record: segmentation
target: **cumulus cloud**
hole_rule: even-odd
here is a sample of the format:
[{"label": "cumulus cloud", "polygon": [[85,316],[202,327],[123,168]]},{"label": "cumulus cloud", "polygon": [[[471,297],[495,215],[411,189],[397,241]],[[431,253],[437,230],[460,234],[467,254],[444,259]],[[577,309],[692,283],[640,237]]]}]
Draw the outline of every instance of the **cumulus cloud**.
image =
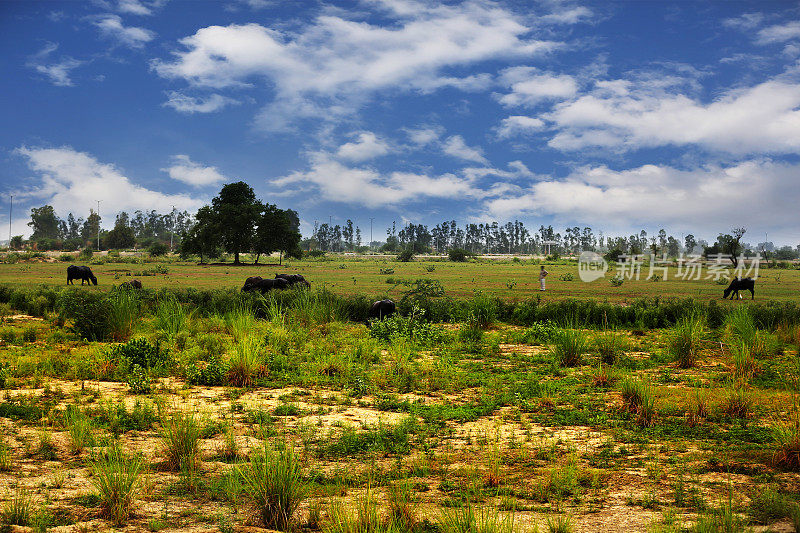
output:
[{"label": "cumulus cloud", "polygon": [[440,138],[444,131],[443,127],[437,126],[422,126],[417,128],[405,128],[404,130],[408,137],[410,142],[419,148],[439,141]]},{"label": "cumulus cloud", "polygon": [[180,210],[194,211],[204,204],[200,199],[184,194],[165,194],[136,184],[113,165],[100,162],[90,154],[77,151],[70,147],[52,148],[28,147],[22,146],[14,152],[26,158],[28,166],[38,177],[38,183],[34,184],[22,195],[52,205],[58,213],[85,213],[96,207],[96,200],[100,200],[102,211],[108,213],[117,213],[121,211],[145,210],[170,211],[173,205]]},{"label": "cumulus cloud", "polygon": [[57,50],[59,45],[56,43],[47,43],[40,51],[29,57],[26,66],[45,76],[53,85],[66,87],[75,85],[70,77],[70,71],[82,65],[84,62],[65,56],[57,60],[52,58],[53,53]]},{"label": "cumulus cloud", "polygon": [[204,166],[198,163],[192,161],[188,155],[179,154],[172,156],[172,165],[161,170],[168,173],[171,178],[196,187],[203,187],[220,183],[226,180],[226,177],[220,173],[216,167],[212,166]]},{"label": "cumulus cloud", "polygon": [[540,119],[527,116],[520,116],[510,116],[502,120],[500,125],[496,129],[496,134],[499,139],[506,139],[523,135],[529,135],[539,131],[545,127],[545,123]]},{"label": "cumulus cloud", "polygon": [[460,135],[454,135],[445,140],[442,144],[442,151],[446,154],[464,160],[485,164],[487,163],[487,159],[483,156],[482,151],[479,147],[472,147],[468,146]]},{"label": "cumulus cloud", "polygon": [[171,79],[182,79],[193,85],[218,89],[266,83],[274,88],[274,99],[257,121],[264,129],[279,129],[287,126],[288,118],[335,117],[350,113],[380,90],[411,91],[431,91],[447,85],[468,90],[485,87],[489,79],[484,73],[465,77],[453,76],[452,69],[496,59],[519,57],[529,58],[559,48],[559,43],[535,38],[519,16],[493,3],[476,0],[451,5],[413,4],[415,8],[404,8],[401,2],[383,2],[393,20],[391,25],[381,26],[326,13],[294,32],[253,24],[205,27],[180,41],[183,50],[174,52],[172,60],[156,61],[153,66],[158,75]]},{"label": "cumulus cloud", "polygon": [[800,199],[800,189],[795,184],[800,165],[758,159],[729,166],[714,166],[685,170],[663,165],[647,165],[627,170],[613,170],[605,166],[586,167],[578,169],[564,179],[545,179],[535,182],[521,194],[489,199],[485,203],[487,214],[505,218],[522,215],[552,215],[561,220],[580,220],[603,227],[610,224],[634,226],[638,224],[659,225],[696,231],[700,228],[716,227],[725,228],[739,225],[789,229],[796,226],[796,206]]},{"label": "cumulus cloud", "polygon": [[95,18],[93,23],[98,29],[103,37],[114,40],[123,45],[132,48],[141,48],[148,42],[152,41],[156,35],[153,31],[139,27],[129,26],[124,26],[121,19],[118,15],[106,14]]},{"label": "cumulus cloud", "polygon": [[614,80],[597,82],[592,90],[570,101],[556,104],[551,112],[542,115],[558,132],[549,142],[550,146],[563,150],[578,150],[588,147],[609,147],[623,150],[672,145],[697,145],[709,149],[739,154],[766,153],[796,153],[800,146],[800,84],[787,76],[780,76],[751,87],[731,89],[706,103],[676,87],[677,81]]},{"label": "cumulus cloud", "polygon": [[337,157],[356,162],[371,159],[385,155],[390,152],[390,147],[387,142],[379,138],[373,132],[363,132],[357,135],[357,141],[346,143],[340,146],[337,152]]},{"label": "cumulus cloud", "polygon": [[578,91],[578,84],[572,76],[542,72],[535,68],[529,67],[513,67],[504,70],[499,78],[501,82],[509,87],[512,92],[498,96],[498,101],[505,106],[533,106],[545,100],[564,100],[573,97]]},{"label": "cumulus cloud", "polygon": [[161,105],[172,108],[179,112],[188,114],[199,113],[210,113],[218,111],[230,105],[237,105],[241,103],[238,100],[217,94],[212,94],[204,98],[189,96],[177,91],[170,91],[168,94],[168,100]]}]

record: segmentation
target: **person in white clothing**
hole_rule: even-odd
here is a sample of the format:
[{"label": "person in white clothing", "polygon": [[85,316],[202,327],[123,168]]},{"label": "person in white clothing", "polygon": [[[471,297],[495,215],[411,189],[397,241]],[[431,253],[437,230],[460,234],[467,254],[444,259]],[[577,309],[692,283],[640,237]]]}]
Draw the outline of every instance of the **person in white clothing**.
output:
[{"label": "person in white clothing", "polygon": [[539,275],[540,289],[541,291],[545,291],[545,279],[549,272],[545,270],[545,268],[542,264]]}]

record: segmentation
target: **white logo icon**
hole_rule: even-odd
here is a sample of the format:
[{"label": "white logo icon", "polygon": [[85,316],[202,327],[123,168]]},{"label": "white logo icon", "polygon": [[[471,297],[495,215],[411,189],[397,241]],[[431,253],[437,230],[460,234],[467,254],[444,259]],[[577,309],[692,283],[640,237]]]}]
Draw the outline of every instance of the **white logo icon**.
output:
[{"label": "white logo icon", "polygon": [[608,269],[608,265],[605,259],[598,253],[590,251],[583,251],[579,257],[579,277],[584,282],[591,282],[603,278]]}]

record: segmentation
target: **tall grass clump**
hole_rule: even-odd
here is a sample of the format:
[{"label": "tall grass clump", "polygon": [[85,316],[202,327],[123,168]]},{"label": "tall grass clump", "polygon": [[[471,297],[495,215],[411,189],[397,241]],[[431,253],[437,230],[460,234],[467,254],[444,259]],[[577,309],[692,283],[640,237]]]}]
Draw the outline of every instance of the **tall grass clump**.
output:
[{"label": "tall grass clump", "polygon": [[170,296],[163,299],[157,304],[154,315],[154,325],[156,329],[160,331],[169,339],[174,338],[184,327],[187,321],[187,315],[180,302],[174,296]]},{"label": "tall grass clump", "polygon": [[698,354],[704,343],[707,337],[707,330],[704,318],[696,313],[679,319],[669,333],[668,342],[669,353],[680,368],[690,368],[696,365]]},{"label": "tall grass clump", "polygon": [[467,317],[469,322],[482,329],[487,329],[497,320],[498,304],[497,299],[481,292],[477,292],[467,303]]},{"label": "tall grass clump", "polygon": [[631,377],[627,377],[621,381],[621,392],[624,408],[636,416],[639,424],[646,427],[651,426],[655,417],[655,409],[656,397],[654,388],[647,380],[636,380]]},{"label": "tall grass clump", "polygon": [[749,310],[746,306],[737,306],[726,315],[724,325],[725,331],[728,336],[735,337],[741,343],[748,345],[752,343],[756,336],[757,330],[754,319]]},{"label": "tall grass clump", "polygon": [[166,466],[173,471],[178,471],[189,468],[196,468],[199,458],[199,446],[202,430],[193,413],[186,413],[179,411],[173,411],[170,415],[162,417],[162,426],[161,435],[163,442]]},{"label": "tall grass clump", "polygon": [[601,332],[595,335],[593,339],[594,347],[602,362],[607,365],[614,365],[617,361],[620,355],[623,354],[628,347],[627,339],[621,334],[612,330]]},{"label": "tall grass clump", "polygon": [[75,406],[71,404],[68,408],[65,414],[65,422],[69,435],[69,443],[72,453],[77,454],[81,453],[87,446],[93,445],[94,441],[93,425],[92,419]]},{"label": "tall grass clump", "polygon": [[252,330],[256,327],[256,320],[253,314],[252,307],[246,303],[239,303],[232,309],[224,314],[224,321],[227,329],[233,337],[235,341],[239,341],[249,335]]},{"label": "tall grass clump", "polygon": [[552,351],[554,358],[559,365],[569,367],[581,365],[583,354],[589,352],[589,342],[586,334],[579,329],[569,328],[564,328],[555,336]]},{"label": "tall grass clump", "polygon": [[750,346],[742,342],[734,344],[731,348],[731,354],[734,367],[733,377],[736,382],[747,383],[758,372],[758,364]]},{"label": "tall grass clump", "polygon": [[24,488],[20,488],[15,492],[13,497],[5,504],[0,515],[2,519],[3,524],[8,525],[29,526],[33,512],[34,501],[28,490]]},{"label": "tall grass clump", "polygon": [[265,527],[286,531],[291,527],[294,513],[307,495],[307,487],[303,479],[301,466],[292,448],[288,446],[278,451],[265,443],[262,448],[252,451],[249,462],[238,467],[246,492],[257,508]]},{"label": "tall grass clump", "polygon": [[391,533],[403,531],[394,527],[395,525],[391,520],[387,522],[381,519],[380,513],[372,491],[368,490],[364,496],[357,498],[354,506],[347,506],[341,501],[334,502],[330,508],[327,519],[322,526],[323,533]]},{"label": "tall grass clump", "polygon": [[229,384],[238,387],[248,387],[252,385],[263,363],[263,355],[264,343],[262,339],[256,335],[251,334],[241,338],[233,347],[233,353],[229,361],[227,377]]},{"label": "tall grass clump", "polygon": [[287,292],[293,297],[287,313],[291,317],[307,324],[332,322],[346,320],[347,314],[341,298],[326,289],[318,290],[299,288]]},{"label": "tall grass clump", "polygon": [[108,313],[109,335],[112,340],[118,342],[125,341],[129,339],[133,331],[135,324],[141,313],[141,303],[136,290],[123,288],[115,291],[108,297]]},{"label": "tall grass clump", "polygon": [[93,473],[92,481],[99,494],[101,505],[102,515],[118,526],[124,524],[130,515],[139,489],[140,479],[144,469],[144,463],[141,455],[127,455],[122,452],[118,444],[114,444],[109,450],[102,454],[92,463]]},{"label": "tall grass clump", "polygon": [[514,523],[513,512],[504,517],[497,510],[483,509],[476,510],[471,503],[467,502],[462,508],[445,509],[440,516],[437,525],[441,533],[515,533],[519,530]]},{"label": "tall grass clump", "polygon": [[793,404],[788,419],[780,419],[775,421],[774,428],[774,442],[773,461],[775,465],[788,470],[796,471],[800,470],[800,407],[796,398],[793,398]]}]

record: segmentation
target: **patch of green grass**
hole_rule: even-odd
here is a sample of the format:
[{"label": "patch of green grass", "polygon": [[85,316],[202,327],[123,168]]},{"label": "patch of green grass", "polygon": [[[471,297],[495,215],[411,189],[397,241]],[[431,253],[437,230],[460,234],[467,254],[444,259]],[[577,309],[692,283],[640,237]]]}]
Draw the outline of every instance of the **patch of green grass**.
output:
[{"label": "patch of green grass", "polygon": [[17,490],[8,502],[3,506],[1,516],[3,524],[12,525],[26,526],[30,525],[35,503],[31,494],[27,489],[22,488]]},{"label": "patch of green grass", "polygon": [[186,468],[195,469],[199,460],[199,446],[202,430],[193,413],[186,413],[179,411],[173,411],[170,415],[163,417],[161,421],[162,426],[161,435],[163,441],[166,466],[173,471],[180,471]]},{"label": "patch of green grass", "polygon": [[327,445],[324,449],[325,454],[335,456],[350,456],[368,452],[382,452],[388,454],[404,454],[410,451],[410,435],[418,429],[415,419],[410,417],[396,425],[391,425],[381,422],[375,427],[359,431],[351,427],[345,429],[340,437]]},{"label": "patch of green grass", "polygon": [[92,464],[93,474],[92,481],[99,494],[99,498],[102,516],[113,522],[117,526],[125,524],[133,508],[140,484],[140,480],[144,467],[144,462],[140,455],[127,455],[120,449],[119,444],[115,444],[105,452],[100,454]]},{"label": "patch of green grass", "polygon": [[580,330],[571,328],[564,328],[556,335],[554,339],[552,352],[555,360],[560,366],[573,367],[581,364],[583,354],[588,353],[590,349],[587,335]]},{"label": "patch of green grass", "polygon": [[696,365],[698,355],[707,337],[707,331],[704,318],[700,315],[692,315],[679,319],[668,335],[668,350],[674,360],[680,368],[690,368]]}]

